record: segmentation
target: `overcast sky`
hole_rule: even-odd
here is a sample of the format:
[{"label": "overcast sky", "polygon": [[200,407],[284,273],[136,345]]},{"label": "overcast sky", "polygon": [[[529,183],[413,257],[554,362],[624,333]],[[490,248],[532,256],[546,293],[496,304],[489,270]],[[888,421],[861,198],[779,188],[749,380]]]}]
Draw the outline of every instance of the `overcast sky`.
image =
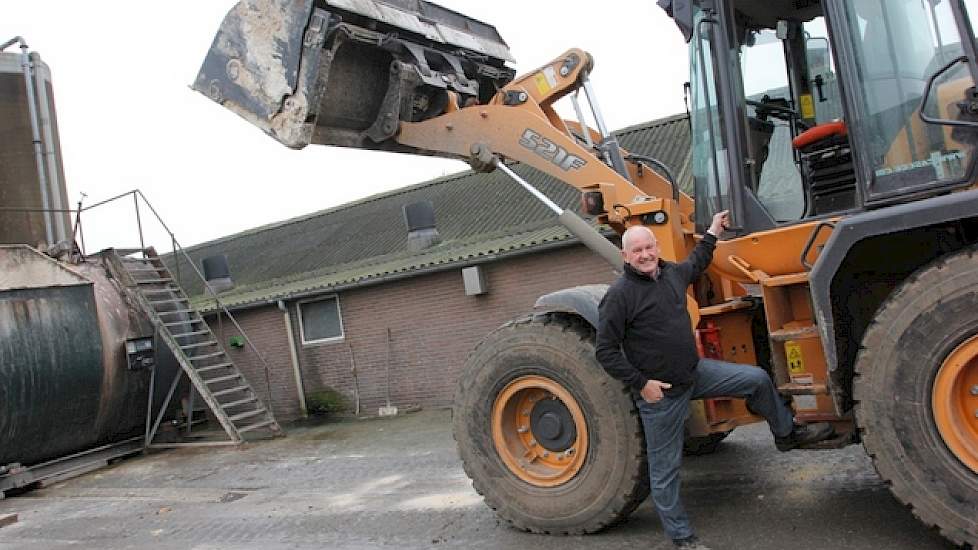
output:
[{"label": "overcast sky", "polygon": [[[144,192],[184,247],[326,208],[467,168],[460,162],[312,145],[301,151],[289,150],[248,123],[189,88],[223,18],[234,2],[227,0],[175,0],[155,2],[113,0],[40,2],[0,0],[0,42],[20,34],[52,69],[69,199],[74,204],[84,192],[89,204],[138,187]],[[591,52],[597,61],[592,77],[608,126],[618,128],[684,111],[681,89],[687,73],[685,46],[680,33],[653,0],[535,2],[523,0],[443,0],[440,4],[494,25],[511,48],[518,72],[524,73],[576,46]],[[130,202],[88,213],[83,220],[87,250],[138,245]],[[167,250],[164,234],[148,229],[150,242]]]}]

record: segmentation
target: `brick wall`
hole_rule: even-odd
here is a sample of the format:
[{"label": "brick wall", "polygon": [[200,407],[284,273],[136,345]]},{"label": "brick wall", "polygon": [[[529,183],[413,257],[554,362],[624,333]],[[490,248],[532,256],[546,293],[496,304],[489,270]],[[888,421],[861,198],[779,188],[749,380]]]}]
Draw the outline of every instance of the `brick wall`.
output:
[{"label": "brick wall", "polygon": [[[531,311],[535,299],[543,294],[576,285],[611,282],[615,275],[605,263],[581,245],[482,264],[489,292],[480,296],[465,296],[460,268],[338,293],[345,338],[320,344],[302,344],[296,302],[288,302],[304,386],[307,393],[331,387],[354,399],[351,352],[356,361],[362,413],[373,414],[386,402],[388,347],[387,332],[390,328],[391,401],[396,407],[416,404],[426,407],[444,407],[452,403],[457,377],[467,355],[485,335],[512,318]],[[237,319],[265,356],[271,368],[272,405],[279,421],[295,419],[300,413],[282,313],[273,305],[234,313]],[[230,350],[233,357],[259,393],[266,398],[264,376],[251,351]],[[225,337],[235,333],[225,321]]]},{"label": "brick wall", "polygon": [[301,416],[301,412],[283,314],[275,305],[231,313],[261,354],[268,366],[268,377],[260,359],[250,347],[232,348],[227,345],[230,337],[241,334],[225,316],[220,321],[214,316],[208,316],[207,321],[224,345],[235,364],[245,376],[249,383],[266,405],[271,405],[273,413],[278,421],[287,421]]}]

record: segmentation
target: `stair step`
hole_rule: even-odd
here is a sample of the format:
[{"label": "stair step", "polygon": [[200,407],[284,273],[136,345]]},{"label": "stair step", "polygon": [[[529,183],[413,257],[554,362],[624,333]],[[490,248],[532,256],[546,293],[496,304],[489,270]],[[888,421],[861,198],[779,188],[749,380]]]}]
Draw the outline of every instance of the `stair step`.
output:
[{"label": "stair step", "polygon": [[257,402],[257,397],[252,396],[247,398],[238,400],[221,405],[221,409],[228,409],[237,406],[253,402]]},{"label": "stair step", "polygon": [[145,295],[157,294],[170,293],[181,293],[180,289],[176,287],[169,287],[171,288],[157,289],[141,289],[140,292]]},{"label": "stair step", "polygon": [[175,299],[164,300],[152,301],[148,301],[151,305],[155,305],[175,303],[188,303],[188,300],[184,298],[179,298]]},{"label": "stair step", "polygon": [[211,340],[209,341],[185,345],[181,345],[180,348],[184,350],[208,346],[218,345],[219,343],[215,340]]},{"label": "stair step", "polygon": [[794,395],[829,395],[828,387],[824,384],[807,384],[789,383],[778,386],[778,391],[785,394]]},{"label": "stair step", "polygon": [[163,326],[168,327],[174,326],[178,326],[190,323],[204,324],[203,319],[198,318],[196,319],[191,319],[183,321],[175,322],[163,323]]},{"label": "stair step", "polygon": [[199,331],[194,331],[182,333],[171,333],[171,336],[176,337],[187,337],[191,336],[202,335],[210,333],[210,330],[197,330]]},{"label": "stair step", "polygon": [[127,265],[126,270],[130,272],[159,272],[164,267],[147,267],[143,268],[133,267],[128,267]]},{"label": "stair step", "polygon": [[275,423],[274,420],[267,420],[254,424],[242,427],[237,429],[238,433],[244,433],[253,430],[272,425]]},{"label": "stair step", "polygon": [[250,390],[250,386],[245,385],[243,386],[239,386],[232,388],[227,389],[214,392],[212,392],[212,396],[217,397],[230,394],[237,392],[246,390]]},{"label": "stair step", "polygon": [[188,358],[191,362],[194,361],[206,359],[213,358],[221,356],[225,354],[223,350],[211,353],[192,356],[188,356]]},{"label": "stair step", "polygon": [[222,368],[233,367],[233,363],[228,362],[226,363],[222,363],[214,365],[204,366],[206,367],[195,368],[196,373],[203,373]]},{"label": "stair step", "polygon": [[159,312],[155,312],[159,315],[170,315],[188,313],[194,313],[197,311],[193,309],[182,309],[178,310]]},{"label": "stair step", "polygon": [[158,284],[174,282],[172,278],[159,278],[157,279],[146,279],[136,280],[135,282],[140,285],[149,284]]},{"label": "stair step", "polygon": [[818,336],[818,328],[814,325],[797,328],[782,329],[770,332],[768,337],[773,341],[783,342],[790,340],[809,338],[813,338]]},{"label": "stair step", "polygon": [[[232,375],[218,377],[211,379],[205,380],[205,384],[209,385],[235,379],[244,378],[240,373],[236,373]],[[246,388],[249,386],[242,386]],[[216,393],[212,395],[217,395]]]},{"label": "stair step", "polygon": [[261,414],[267,411],[264,407],[249,411],[228,417],[233,422],[235,422],[242,419],[247,418]]}]

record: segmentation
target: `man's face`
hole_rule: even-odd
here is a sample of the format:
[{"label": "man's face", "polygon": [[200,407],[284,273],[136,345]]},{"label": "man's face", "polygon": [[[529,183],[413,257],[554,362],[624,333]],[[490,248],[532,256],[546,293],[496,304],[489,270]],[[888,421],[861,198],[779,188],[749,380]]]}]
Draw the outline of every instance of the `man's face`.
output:
[{"label": "man's face", "polygon": [[625,261],[638,271],[649,275],[655,272],[658,266],[659,250],[658,243],[650,232],[646,230],[641,230],[629,235],[628,241],[626,247],[622,250]]}]

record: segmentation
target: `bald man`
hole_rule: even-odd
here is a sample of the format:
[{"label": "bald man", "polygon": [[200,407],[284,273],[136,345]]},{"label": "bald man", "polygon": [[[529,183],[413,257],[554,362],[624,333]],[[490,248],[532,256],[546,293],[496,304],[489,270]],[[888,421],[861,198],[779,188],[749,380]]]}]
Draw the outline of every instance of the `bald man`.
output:
[{"label": "bald man", "polygon": [[759,367],[699,358],[686,304],[686,290],[705,270],[711,261],[718,235],[728,224],[728,213],[724,211],[715,215],[707,232],[686,260],[677,264],[659,258],[659,246],[653,233],[645,226],[632,226],[622,236],[624,273],[609,289],[600,304],[596,352],[597,359],[608,373],[631,387],[642,421],[646,439],[652,498],[665,532],[678,548],[708,550],[695,536],[679,497],[684,428],[691,399],[727,396],[747,398],[748,408],[768,421],[778,450],[785,451],[829,438],[833,431],[829,424],[798,425],[767,373]]}]

